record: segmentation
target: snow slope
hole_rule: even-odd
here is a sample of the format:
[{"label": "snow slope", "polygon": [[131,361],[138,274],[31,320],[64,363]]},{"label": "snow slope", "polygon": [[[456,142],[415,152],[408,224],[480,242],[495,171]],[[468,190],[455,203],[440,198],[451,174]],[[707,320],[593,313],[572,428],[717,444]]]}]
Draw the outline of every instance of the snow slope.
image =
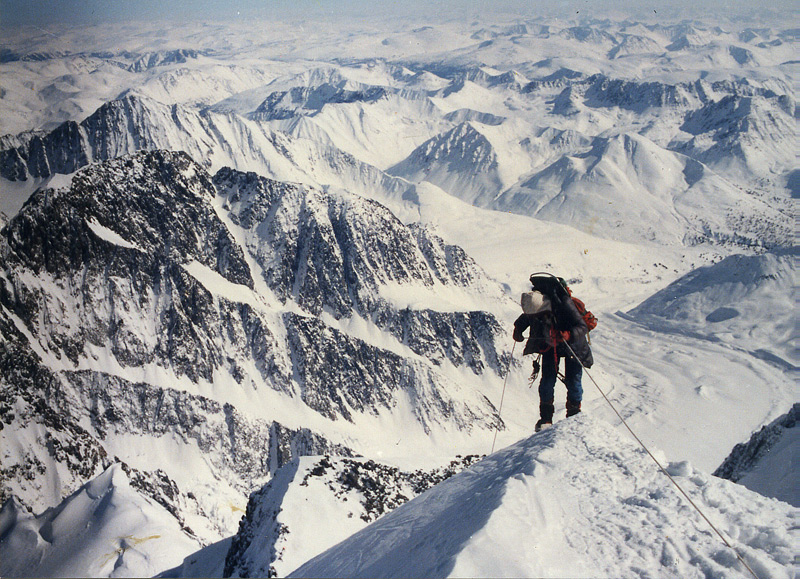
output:
[{"label": "snow slope", "polygon": [[[780,416],[797,400],[795,363],[791,349],[793,260],[779,251],[758,256],[737,255],[727,258],[710,247],[658,247],[596,238],[573,228],[516,215],[478,209],[457,200],[431,186],[419,187],[421,217],[444,237],[456,241],[515,296],[528,289],[527,276],[536,271],[549,271],[566,276],[575,292],[599,318],[600,324],[591,334],[596,363],[590,373],[645,440],[663,449],[674,460],[688,460],[709,473],[727,457],[733,444],[747,439],[751,433]],[[530,359],[524,358],[509,377],[503,416],[505,423],[529,430],[536,411],[529,403]],[[685,303],[686,320],[647,315],[635,308],[641,304],[669,304],[674,297],[671,281],[679,288],[695,277],[699,280],[674,307]],[[584,378],[584,409],[612,421],[616,419],[589,380]],[[742,315],[728,320],[706,321],[706,316],[723,307],[738,307]],[[564,388],[556,389],[557,409],[563,417]],[[497,442],[502,447],[518,439],[501,431]],[[699,438],[693,424],[703,424],[704,434]]]},{"label": "snow slope", "polygon": [[118,464],[111,467],[68,497],[57,507],[33,517],[13,502],[6,502],[0,514],[0,574],[5,577],[26,576],[49,576],[136,577],[151,576],[163,570],[165,565],[174,565],[182,561],[182,553],[199,548],[201,542],[188,536],[166,509],[132,488],[122,465]]},{"label": "snow slope", "polygon": [[732,255],[715,264],[700,268],[680,278],[629,312],[637,320],[677,332],[696,332],[768,358],[790,370],[796,370],[800,360],[794,343],[795,325],[791,315],[794,309],[792,294],[796,272],[796,258],[794,254],[781,252],[750,256],[746,255]]},{"label": "snow slope", "polygon": [[[558,424],[493,455],[401,507],[295,570],[290,576],[301,577],[707,577],[751,577],[732,552],[685,501],[641,448],[614,428],[584,414]],[[716,479],[683,462],[670,464],[668,469],[761,577],[791,578],[795,543],[790,531],[796,525],[798,512],[787,504],[761,496],[733,483]]]},{"label": "snow slope", "polygon": [[[415,496],[438,484],[481,459],[479,455],[457,456],[444,466],[429,470],[403,471],[393,465],[363,458],[319,457],[303,457],[283,467],[269,484],[253,494],[225,561],[225,576],[284,576],[300,564],[321,553]],[[311,511],[318,516],[309,517]]]},{"label": "snow slope", "polygon": [[696,243],[709,238],[724,242],[772,246],[789,238],[789,218],[761,200],[741,195],[741,191],[696,161],[661,148],[641,135],[622,134],[608,139],[596,138],[588,152],[564,156],[554,163],[499,195],[490,206],[502,210],[532,215],[545,220],[566,223],[588,230],[599,236],[627,240],[653,240],[663,243]]}]

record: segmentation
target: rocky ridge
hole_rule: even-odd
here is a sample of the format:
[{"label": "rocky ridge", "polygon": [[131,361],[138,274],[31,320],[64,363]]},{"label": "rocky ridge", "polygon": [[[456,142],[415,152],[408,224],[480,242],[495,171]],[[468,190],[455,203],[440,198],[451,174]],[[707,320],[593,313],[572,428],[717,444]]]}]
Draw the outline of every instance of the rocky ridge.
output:
[{"label": "rocky ridge", "polygon": [[[405,472],[396,467],[372,460],[326,456],[309,459],[287,466],[270,483],[251,495],[248,507],[226,557],[224,577],[281,576],[293,570],[292,565],[299,561],[316,555],[315,549],[306,548],[299,552],[301,544],[293,540],[293,534],[306,536],[314,530],[305,528],[299,512],[293,511],[297,502],[307,509],[311,500],[318,509],[330,509],[325,502],[332,501],[341,509],[344,519],[352,523],[341,531],[341,540],[348,533],[363,527],[429,489],[467,468],[483,457],[475,455],[457,457],[448,464],[434,469]],[[287,497],[287,493],[298,494],[297,498]]]}]

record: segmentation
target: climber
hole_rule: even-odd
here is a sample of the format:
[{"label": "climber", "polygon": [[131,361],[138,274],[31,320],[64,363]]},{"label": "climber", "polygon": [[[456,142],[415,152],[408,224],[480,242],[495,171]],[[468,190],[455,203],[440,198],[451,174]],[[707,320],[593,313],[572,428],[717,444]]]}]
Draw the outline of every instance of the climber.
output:
[{"label": "climber", "polygon": [[[514,323],[513,339],[518,342],[524,341],[523,331],[530,328],[530,334],[522,356],[532,354],[541,356],[541,379],[539,384],[540,418],[535,427],[536,432],[552,424],[554,409],[554,391],[560,359],[565,359],[563,380],[567,389],[566,414],[568,418],[580,412],[583,391],[581,381],[583,367],[590,368],[593,361],[587,333],[597,325],[597,318],[585,309],[584,303],[574,297],[565,280],[548,274],[535,274],[530,277],[533,291],[523,294],[521,302],[523,312]],[[534,379],[538,368],[538,361],[534,358]]]}]

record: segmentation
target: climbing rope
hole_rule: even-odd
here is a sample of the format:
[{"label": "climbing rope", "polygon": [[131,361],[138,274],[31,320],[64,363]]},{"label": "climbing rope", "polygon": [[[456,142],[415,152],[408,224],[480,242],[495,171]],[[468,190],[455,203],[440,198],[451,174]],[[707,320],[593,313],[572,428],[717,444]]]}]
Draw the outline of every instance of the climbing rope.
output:
[{"label": "climbing rope", "polygon": [[499,423],[501,419],[501,415],[507,381],[509,376],[515,348],[516,346],[516,341],[514,341],[511,354],[508,365],[506,375],[504,380],[500,403],[498,411],[498,423],[496,424],[492,446],[491,453],[493,453],[499,428]]},{"label": "climbing rope", "polygon": [[[738,551],[727,539],[722,533],[709,519],[680,485],[649,450],[642,440],[638,437],[607,396],[603,390],[591,375],[568,343],[564,340],[563,344],[567,347],[574,358],[580,363],[583,370],[619,419],[628,431],[654,462],[660,470],[670,481],[689,503],[693,507],[720,538],[727,547],[733,551],[737,558],[755,579],[759,579],[758,575],[754,571]],[[547,276],[557,280],[559,279],[552,274],[545,272],[541,272],[530,275],[532,280],[534,276]],[[564,288],[564,292],[569,298],[569,294]],[[505,383],[504,381],[503,394],[503,398],[505,391]],[[492,447],[492,453],[494,450],[494,441]],[[497,429],[495,432],[495,441],[497,434]],[[502,396],[501,398],[501,410],[502,408]],[[506,379],[509,377],[507,372]]]},{"label": "climbing rope", "polygon": [[733,551],[737,558],[742,564],[752,575],[756,579],[760,579],[754,571],[748,564],[737,550],[726,538],[722,533],[709,519],[680,485],[651,452],[640,438],[639,438],[606,395],[603,390],[589,373],[572,348],[567,342],[563,342],[569,350],[572,355],[580,364],[586,374],[605,400],[628,431],[655,463],[661,471],[671,482],[721,539],[725,545]]}]

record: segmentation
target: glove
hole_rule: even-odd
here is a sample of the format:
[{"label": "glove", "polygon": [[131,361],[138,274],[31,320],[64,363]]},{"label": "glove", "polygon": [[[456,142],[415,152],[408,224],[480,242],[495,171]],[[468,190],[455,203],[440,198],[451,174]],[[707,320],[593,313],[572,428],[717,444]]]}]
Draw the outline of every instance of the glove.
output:
[{"label": "glove", "polygon": [[514,341],[519,342],[523,342],[525,338],[524,337],[521,332],[517,332],[516,329],[513,333],[513,337]]},{"label": "glove", "polygon": [[571,339],[571,335],[570,331],[562,331],[560,332],[562,341],[567,342]]}]

